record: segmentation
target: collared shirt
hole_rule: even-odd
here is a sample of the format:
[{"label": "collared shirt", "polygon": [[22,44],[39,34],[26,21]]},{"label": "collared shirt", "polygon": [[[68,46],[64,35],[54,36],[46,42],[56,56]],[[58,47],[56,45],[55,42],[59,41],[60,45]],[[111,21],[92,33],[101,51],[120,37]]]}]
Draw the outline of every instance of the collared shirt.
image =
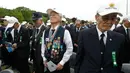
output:
[{"label": "collared shirt", "polygon": [[[14,29],[12,29],[11,34],[14,41]],[[18,32],[18,34],[21,28],[21,25],[19,25],[18,29],[17,27]]]},{"label": "collared shirt", "polygon": [[[107,31],[103,32],[105,36],[104,35],[104,39],[103,37],[104,44],[106,44],[107,38]],[[97,26],[96,27],[98,34],[99,40],[101,40],[101,36],[102,32],[99,30]]]},{"label": "collared shirt", "polygon": [[[72,40],[70,34],[68,30],[65,30],[64,37],[64,39],[63,40],[66,46],[66,53],[65,51],[64,55],[62,59],[59,63],[59,64],[63,65],[69,60],[71,55],[72,55],[73,49]],[[45,51],[45,44],[42,44],[41,48],[41,52],[43,52],[41,54],[44,62],[45,60],[46,62],[46,59],[44,55]],[[42,39],[42,43],[44,43],[44,36],[45,30],[43,33]],[[55,28],[55,30],[57,30],[59,26],[58,24]],[[52,27],[51,29],[53,29]]]},{"label": "collared shirt", "polygon": [[18,30],[19,33],[21,26],[20,24],[17,30]]},{"label": "collared shirt", "polygon": [[110,29],[112,32],[115,28],[116,27],[117,28],[121,26],[121,24],[117,24],[117,27],[114,23]]},{"label": "collared shirt", "polygon": [[130,31],[130,28],[125,27],[124,23],[123,25],[122,25],[125,30],[126,34],[128,33],[127,30],[128,28]]},{"label": "collared shirt", "polygon": [[[42,26],[43,25],[45,24],[41,24],[38,28],[35,28],[40,30]],[[39,33],[39,32],[38,31],[38,33]]]}]

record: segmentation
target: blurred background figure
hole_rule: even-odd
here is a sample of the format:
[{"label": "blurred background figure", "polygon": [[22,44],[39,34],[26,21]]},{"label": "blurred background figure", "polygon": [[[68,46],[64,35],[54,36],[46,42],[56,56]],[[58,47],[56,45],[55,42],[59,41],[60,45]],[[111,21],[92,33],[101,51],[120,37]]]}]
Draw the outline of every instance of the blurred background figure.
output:
[{"label": "blurred background figure", "polygon": [[114,29],[114,31],[115,31],[124,35],[125,37],[125,41],[124,46],[125,44],[124,48],[125,46],[124,53],[122,54],[126,55],[124,57],[124,62],[122,63],[129,63],[130,61],[130,16],[126,16],[123,18],[123,22],[122,26],[120,26]]},{"label": "blurred background figure", "polygon": [[110,30],[112,30],[112,31],[117,28],[123,25],[120,24],[120,18],[118,16],[113,23],[113,24]]},{"label": "blurred background figure", "polygon": [[46,28],[44,22],[42,18],[42,16],[40,12],[34,12],[32,16],[32,21],[33,19],[34,25],[35,27],[33,29],[31,41],[32,42],[31,47],[31,58],[33,61],[33,71],[36,73],[44,73],[44,69],[43,60],[41,54],[41,48],[42,42],[41,44],[42,38],[43,33]]}]

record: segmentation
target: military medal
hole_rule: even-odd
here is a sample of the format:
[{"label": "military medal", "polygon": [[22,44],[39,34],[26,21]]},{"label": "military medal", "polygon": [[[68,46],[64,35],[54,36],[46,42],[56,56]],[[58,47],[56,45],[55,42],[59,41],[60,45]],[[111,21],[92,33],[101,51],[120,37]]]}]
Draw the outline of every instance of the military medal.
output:
[{"label": "military medal", "polygon": [[62,52],[63,50],[63,45],[60,46],[61,50]]},{"label": "military medal", "polygon": [[117,66],[116,57],[116,52],[114,51],[113,50],[112,54],[113,66],[116,67]]}]

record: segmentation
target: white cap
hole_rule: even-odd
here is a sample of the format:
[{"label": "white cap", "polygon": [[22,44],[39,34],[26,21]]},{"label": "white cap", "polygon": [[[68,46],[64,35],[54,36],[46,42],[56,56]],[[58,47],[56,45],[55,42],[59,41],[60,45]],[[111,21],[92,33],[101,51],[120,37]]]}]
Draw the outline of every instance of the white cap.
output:
[{"label": "white cap", "polygon": [[24,21],[20,24],[23,25],[28,24],[26,23],[28,22]]},{"label": "white cap", "polygon": [[66,19],[64,18],[62,18],[62,21],[66,22]]},{"label": "white cap", "polygon": [[126,16],[122,19],[124,20],[128,20],[130,23],[130,16]]},{"label": "white cap", "polygon": [[97,13],[102,16],[107,15],[112,13],[116,13],[121,16],[122,16],[122,15],[114,5],[113,3],[110,4],[106,6],[103,6],[98,9]]},{"label": "white cap", "polygon": [[18,19],[14,17],[9,17],[7,21],[9,22],[7,26],[8,27],[12,27],[16,22],[19,23]]},{"label": "white cap", "polygon": [[47,11],[46,11],[49,16],[52,12],[54,12],[58,14],[62,17],[62,15],[63,14],[59,13],[59,11],[54,8],[55,9],[47,9]]},{"label": "white cap", "polygon": [[5,16],[5,17],[0,19],[4,20],[9,21],[7,20],[11,17],[9,16]]}]

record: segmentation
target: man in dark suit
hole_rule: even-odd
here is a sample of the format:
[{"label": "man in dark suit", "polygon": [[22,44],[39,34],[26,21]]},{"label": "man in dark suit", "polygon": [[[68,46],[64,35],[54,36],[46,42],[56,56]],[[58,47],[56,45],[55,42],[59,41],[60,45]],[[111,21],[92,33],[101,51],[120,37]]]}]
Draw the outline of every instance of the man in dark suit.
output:
[{"label": "man in dark suit", "polygon": [[130,61],[130,28],[129,30],[130,26],[130,16],[126,16],[123,20],[123,25],[115,29],[114,31],[118,32],[124,35],[125,37],[125,45],[124,43],[125,47],[125,51],[124,54],[125,56],[124,63],[129,63]]},{"label": "man in dark suit", "polygon": [[44,69],[43,60],[41,54],[41,39],[43,32],[46,28],[42,19],[42,17],[41,13],[37,12],[35,12],[34,14],[33,12],[33,17],[32,18],[35,24],[35,28],[33,29],[32,38],[32,45],[31,54],[33,58],[33,62],[34,68],[35,73],[44,73]]},{"label": "man in dark suit", "polygon": [[[3,59],[2,54],[2,49],[4,41],[3,38],[4,32],[4,28],[2,27],[0,27],[0,68],[2,63],[2,57]],[[0,70],[1,72],[1,68]]]},{"label": "man in dark suit", "polygon": [[28,62],[29,52],[30,51],[29,46],[29,42],[30,38],[28,29],[25,28],[21,26],[17,18],[13,17],[12,18],[14,24],[13,27],[13,31],[12,29],[11,34],[12,39],[10,40],[12,44],[12,52],[10,52],[11,56],[11,60],[10,60],[12,63],[12,67],[16,69],[21,73],[30,73],[29,70]]},{"label": "man in dark suit", "polygon": [[107,31],[111,28],[112,24],[111,24],[115,19],[118,13],[119,14],[121,15],[116,9],[113,5],[110,5],[110,7],[105,7],[105,6],[101,8],[97,11],[97,13],[95,17],[97,22],[97,26],[95,28],[91,28],[83,31],[80,33],[79,40],[79,47],[76,59],[75,73],[119,73],[121,72],[122,58],[122,49],[124,49],[123,42],[124,44],[124,37],[123,35],[112,31]]},{"label": "man in dark suit", "polygon": [[72,50],[75,52],[77,52],[78,46],[78,40],[79,32],[85,28],[81,27],[81,21],[80,20],[76,20],[75,25],[75,26],[71,28],[71,33],[73,44],[74,49]]}]

